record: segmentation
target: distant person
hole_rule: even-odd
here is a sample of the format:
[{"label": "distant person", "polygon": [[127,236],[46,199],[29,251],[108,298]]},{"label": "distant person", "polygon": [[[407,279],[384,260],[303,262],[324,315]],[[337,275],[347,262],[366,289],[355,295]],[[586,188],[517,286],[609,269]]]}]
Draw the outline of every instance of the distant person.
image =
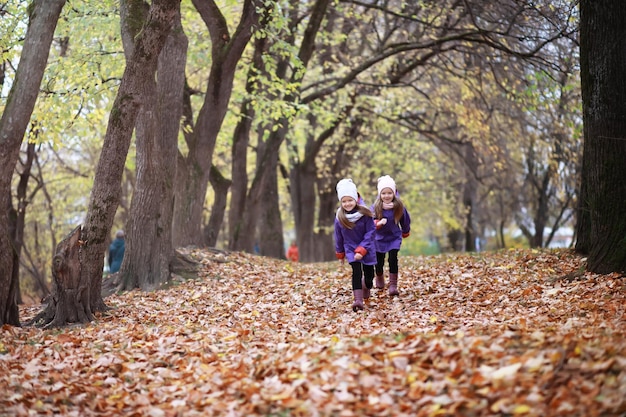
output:
[{"label": "distant person", "polygon": [[337,211],[334,223],[334,236],[336,257],[343,263],[347,259],[352,269],[352,285],[354,300],[352,307],[353,311],[364,310],[363,300],[370,297],[370,290],[373,286],[374,270],[376,259],[373,237],[375,231],[375,227],[372,217],[372,213],[368,207],[358,204],[359,198],[356,186],[351,179],[343,179],[336,185],[337,195],[341,205]]},{"label": "distant person", "polygon": [[299,260],[299,250],[296,241],[292,241],[286,253],[286,256],[288,260],[294,262],[298,262]]},{"label": "distant person", "polygon": [[123,230],[118,230],[116,233],[116,237],[110,245],[109,248],[109,255],[108,259],[111,273],[118,272],[121,266],[124,257],[125,247],[125,235]]},{"label": "distant person", "polygon": [[384,274],[385,255],[388,254],[389,274],[389,296],[399,296],[398,285],[398,255],[403,239],[409,237],[411,220],[408,212],[397,192],[395,180],[387,174],[378,179],[377,187],[378,195],[372,208],[376,229],[374,237],[377,261],[375,269],[376,275],[376,288],[381,289],[385,287]]}]

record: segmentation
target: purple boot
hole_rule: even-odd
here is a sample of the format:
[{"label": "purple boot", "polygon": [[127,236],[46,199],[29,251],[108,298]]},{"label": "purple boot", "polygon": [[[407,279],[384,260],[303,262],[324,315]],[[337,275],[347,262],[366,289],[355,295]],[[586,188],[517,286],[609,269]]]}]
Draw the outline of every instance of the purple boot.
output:
[{"label": "purple boot", "polygon": [[370,298],[370,289],[367,288],[364,277],[363,279],[362,277],[362,283],[363,299],[365,300],[369,298]]},{"label": "purple boot", "polygon": [[379,276],[377,273],[375,281],[375,288],[380,289],[384,289],[385,284],[384,275],[385,274],[380,274]]},{"label": "purple boot", "polygon": [[398,296],[399,294],[397,286],[398,286],[398,274],[396,273],[390,273],[389,276],[389,296]]},{"label": "purple boot", "polygon": [[359,290],[353,290],[354,297],[354,301],[352,305],[352,308],[354,312],[365,309],[364,308],[363,299],[363,290],[361,289]]}]

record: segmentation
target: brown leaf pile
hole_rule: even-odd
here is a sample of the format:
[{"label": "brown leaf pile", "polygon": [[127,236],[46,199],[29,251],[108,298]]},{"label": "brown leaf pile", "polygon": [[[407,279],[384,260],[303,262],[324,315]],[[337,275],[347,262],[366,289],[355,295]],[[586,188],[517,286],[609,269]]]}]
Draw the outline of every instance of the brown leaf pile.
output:
[{"label": "brown leaf pile", "polygon": [[[89,325],[56,330],[3,327],[0,340],[0,416],[66,415],[71,416],[397,416],[622,416],[626,415],[626,281],[619,276],[582,273],[584,260],[567,251],[523,251],[434,257],[400,257],[400,297],[390,298],[385,290],[373,290],[364,312],[351,312],[350,266],[338,264],[297,264],[239,253],[219,254],[197,251],[190,254],[205,265],[202,278],[152,293],[132,292],[106,298],[111,310]],[[23,321],[39,311],[33,308],[20,311]]]}]

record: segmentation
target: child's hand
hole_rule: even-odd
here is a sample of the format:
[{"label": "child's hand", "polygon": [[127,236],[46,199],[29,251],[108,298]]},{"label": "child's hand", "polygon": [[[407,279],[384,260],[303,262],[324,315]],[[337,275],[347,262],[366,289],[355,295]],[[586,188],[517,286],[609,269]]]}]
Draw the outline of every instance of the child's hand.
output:
[{"label": "child's hand", "polygon": [[382,226],[386,224],[387,223],[387,219],[385,218],[383,218],[379,220],[377,225],[380,226]]},{"label": "child's hand", "polygon": [[363,257],[363,255],[359,253],[355,253],[354,257],[355,261],[356,259],[357,261],[362,259]]}]

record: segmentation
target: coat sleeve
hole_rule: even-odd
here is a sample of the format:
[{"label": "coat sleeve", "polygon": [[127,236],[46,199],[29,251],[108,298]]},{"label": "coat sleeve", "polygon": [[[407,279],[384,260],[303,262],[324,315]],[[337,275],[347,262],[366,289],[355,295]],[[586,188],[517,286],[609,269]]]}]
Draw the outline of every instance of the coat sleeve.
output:
[{"label": "coat sleeve", "polygon": [[404,211],[403,216],[401,220],[401,225],[402,233],[403,237],[407,237],[410,233],[411,227],[411,220],[410,216],[408,212],[405,207]]},{"label": "coat sleeve", "polygon": [[341,232],[341,226],[338,220],[335,217],[334,226],[334,233],[335,247],[335,251],[338,255],[338,253],[343,253],[345,252],[344,247],[343,236]]}]

